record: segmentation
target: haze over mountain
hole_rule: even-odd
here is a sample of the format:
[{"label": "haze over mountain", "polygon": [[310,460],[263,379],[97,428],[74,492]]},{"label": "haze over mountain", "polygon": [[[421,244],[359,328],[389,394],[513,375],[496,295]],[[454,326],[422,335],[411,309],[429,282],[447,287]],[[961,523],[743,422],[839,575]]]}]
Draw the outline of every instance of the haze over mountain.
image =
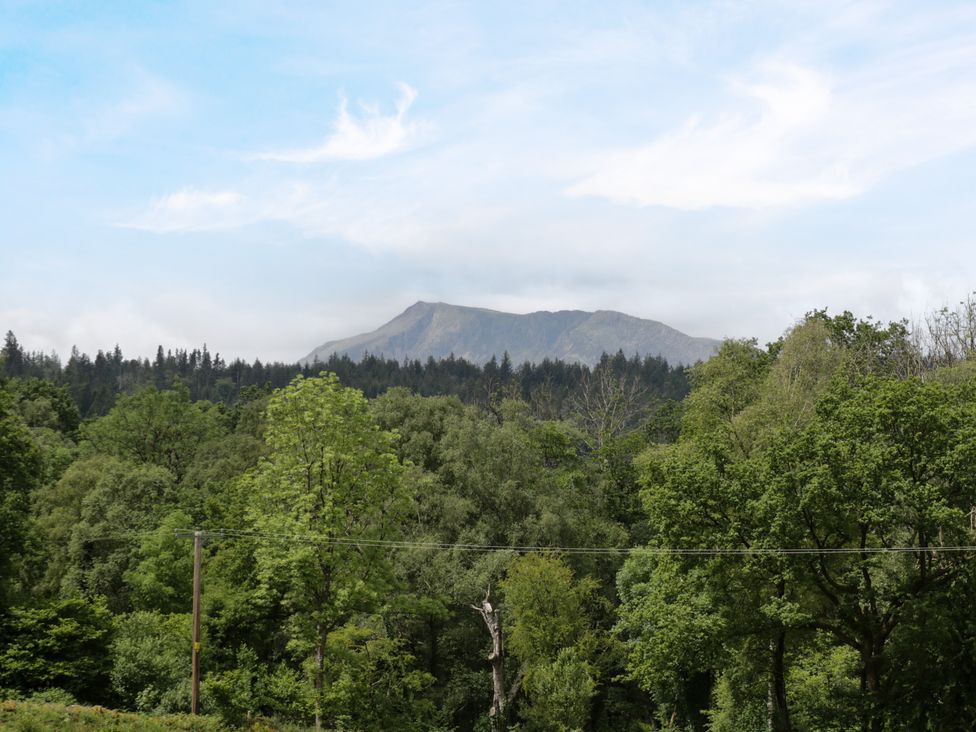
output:
[{"label": "haze over mountain", "polygon": [[709,358],[720,344],[719,340],[689,336],[660,322],[605,310],[590,312],[575,310],[514,314],[479,308],[421,301],[407,308],[403,313],[374,331],[326,343],[313,350],[302,362],[326,361],[333,353],[359,361],[366,352],[396,359],[456,356],[480,364],[507,351],[513,363],[540,362],[546,358],[589,364],[595,364],[604,352],[614,353],[622,349],[626,355],[661,356],[671,364],[690,364]]}]

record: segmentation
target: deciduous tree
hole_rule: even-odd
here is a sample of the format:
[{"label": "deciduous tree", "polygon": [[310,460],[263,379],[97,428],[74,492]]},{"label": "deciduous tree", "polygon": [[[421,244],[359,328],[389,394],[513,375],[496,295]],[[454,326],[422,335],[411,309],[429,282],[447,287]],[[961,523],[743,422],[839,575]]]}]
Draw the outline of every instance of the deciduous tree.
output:
[{"label": "deciduous tree", "polygon": [[250,515],[254,528],[279,539],[257,544],[256,557],[265,593],[279,593],[290,612],[291,649],[300,656],[314,655],[312,677],[317,696],[316,725],[321,725],[320,705],[325,685],[325,652],[329,633],[344,623],[353,613],[375,607],[390,584],[388,553],[369,541],[390,537],[398,522],[406,499],[401,480],[402,468],[395,455],[395,434],[380,429],[372,418],[365,397],[359,391],[342,387],[335,375],[325,374],[316,378],[299,378],[273,396],[268,406],[266,434],[269,454],[244,481],[252,497]]}]

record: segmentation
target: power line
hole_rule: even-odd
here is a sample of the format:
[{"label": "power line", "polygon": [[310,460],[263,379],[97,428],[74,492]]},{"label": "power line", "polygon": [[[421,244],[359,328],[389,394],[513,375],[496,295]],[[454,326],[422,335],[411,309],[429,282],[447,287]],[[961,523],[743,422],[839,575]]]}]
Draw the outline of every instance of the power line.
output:
[{"label": "power line", "polygon": [[[709,547],[593,547],[530,545],[519,545],[401,540],[385,540],[365,537],[361,538],[344,536],[318,536],[311,534],[277,533],[232,529],[219,529],[206,532],[210,536],[321,545],[347,546],[392,549],[427,549],[476,552],[556,553],[574,555],[606,555],[617,556],[635,554],[699,556],[824,555],[835,555],[946,553],[976,553],[976,545],[927,546],[825,547],[737,547],[731,548]],[[178,536],[185,536],[193,530],[177,530]]]},{"label": "power line", "polygon": [[101,535],[95,536],[88,536],[72,537],[68,540],[78,540],[84,542],[96,542],[120,540],[139,538],[144,538],[149,536],[158,535],[159,530],[151,531],[135,531]]},{"label": "power line", "polygon": [[[815,547],[664,547],[660,546],[614,547],[500,544],[403,540],[387,540],[365,537],[335,536],[331,537],[294,533],[276,533],[236,529],[217,529],[205,531],[208,540],[235,539],[251,539],[259,541],[399,550],[434,550],[485,553],[512,552],[523,554],[538,553],[550,553],[570,555],[609,556],[644,555],[663,556],[710,556],[841,555],[918,554],[949,553],[953,554],[976,553],[976,545],[926,546]],[[130,540],[160,535],[158,530],[116,533],[78,538],[84,542],[96,542]],[[177,538],[193,537],[194,529],[176,529],[173,534]]]}]

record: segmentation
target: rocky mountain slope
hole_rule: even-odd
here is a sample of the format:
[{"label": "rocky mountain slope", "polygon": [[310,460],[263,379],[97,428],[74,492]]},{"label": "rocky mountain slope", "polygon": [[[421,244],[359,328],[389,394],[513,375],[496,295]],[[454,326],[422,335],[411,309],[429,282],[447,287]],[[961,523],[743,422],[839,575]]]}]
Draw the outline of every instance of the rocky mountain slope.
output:
[{"label": "rocky mountain slope", "polygon": [[391,321],[372,332],[326,343],[313,350],[303,361],[327,360],[331,354],[347,355],[358,362],[366,352],[395,359],[456,356],[481,364],[507,351],[515,365],[526,361],[539,362],[546,358],[591,364],[597,361],[603,352],[614,353],[621,349],[628,355],[661,356],[672,364],[690,364],[709,358],[720,344],[716,339],[691,337],[660,322],[638,318],[614,311],[542,311],[522,315],[440,303],[417,302]]}]

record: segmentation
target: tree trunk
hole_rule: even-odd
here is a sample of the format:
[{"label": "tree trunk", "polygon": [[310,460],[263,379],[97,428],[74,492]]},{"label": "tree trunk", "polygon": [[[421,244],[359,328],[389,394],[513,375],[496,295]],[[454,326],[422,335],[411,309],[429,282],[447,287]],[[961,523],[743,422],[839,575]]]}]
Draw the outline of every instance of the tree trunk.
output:
[{"label": "tree trunk", "polygon": [[881,732],[883,725],[881,697],[881,650],[871,638],[863,643],[861,650],[862,672],[863,686],[870,700],[870,705],[864,729],[874,732]]},{"label": "tree trunk", "polygon": [[[767,692],[767,724],[769,732],[791,732],[792,728],[787,699],[785,674],[786,670],[786,631],[782,628],[776,628],[769,640],[770,662],[770,673]],[[785,581],[779,580],[776,586],[777,597],[781,599],[786,596],[786,588]]]},{"label": "tree trunk", "polygon": [[786,693],[785,670],[785,632],[779,629],[769,641],[769,647],[771,655],[771,672],[768,684],[768,696],[767,700],[768,714],[768,728],[770,732],[791,732],[792,728]]},{"label": "tree trunk", "polygon": [[492,668],[493,696],[489,714],[492,732],[504,732],[506,700],[504,686],[504,668],[503,643],[499,610],[494,609],[490,601],[490,587],[480,606],[471,605],[482,617],[492,639],[492,649],[487,658]]},{"label": "tree trunk", "polygon": [[315,728],[316,732],[320,732],[322,722],[321,705],[321,701],[324,684],[324,651],[326,640],[326,633],[323,625],[320,621],[316,627],[317,638],[316,649],[316,667],[314,684],[315,688],[315,703],[314,707],[315,715]]}]

